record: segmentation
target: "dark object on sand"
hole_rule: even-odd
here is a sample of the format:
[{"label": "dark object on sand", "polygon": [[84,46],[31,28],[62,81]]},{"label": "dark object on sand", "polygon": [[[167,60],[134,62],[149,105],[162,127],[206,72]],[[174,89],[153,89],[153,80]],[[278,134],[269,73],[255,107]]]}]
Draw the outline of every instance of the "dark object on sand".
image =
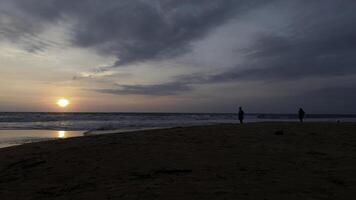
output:
[{"label": "dark object on sand", "polygon": [[243,112],[242,107],[239,107],[238,117],[241,125],[242,123],[243,125],[244,115],[244,110]]},{"label": "dark object on sand", "polygon": [[301,123],[302,121],[303,123],[303,120],[305,116],[305,112],[301,107],[298,112],[298,117]]},{"label": "dark object on sand", "polygon": [[284,135],[284,131],[283,130],[279,130],[275,132],[275,135]]}]

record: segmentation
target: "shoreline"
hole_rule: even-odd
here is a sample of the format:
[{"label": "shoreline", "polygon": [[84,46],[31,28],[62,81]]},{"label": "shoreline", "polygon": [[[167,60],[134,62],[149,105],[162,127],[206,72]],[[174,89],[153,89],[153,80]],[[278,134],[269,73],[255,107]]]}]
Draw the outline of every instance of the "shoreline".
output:
[{"label": "shoreline", "polygon": [[63,139],[33,143],[0,149],[0,197],[10,200],[15,199],[142,199],[306,199],[352,199],[356,194],[356,161],[355,157],[356,147],[356,123],[320,123],[260,122],[241,125],[227,124],[149,130]]},{"label": "shoreline", "polygon": [[[11,137],[6,139],[11,141],[11,145],[9,144],[0,145],[0,150],[4,148],[15,146],[21,146],[27,144],[57,140],[65,140],[71,138],[95,136],[115,134],[131,133],[136,132],[148,131],[153,130],[162,130],[178,128],[184,128],[203,127],[208,126],[231,125],[240,125],[238,122],[234,123],[220,123],[215,123],[200,125],[175,126],[169,127],[163,127],[141,128],[133,129],[99,130],[101,129],[95,130],[67,130],[63,131],[48,129],[0,129],[0,132],[4,132],[8,131],[15,132],[23,132],[21,133],[28,132],[33,134],[29,134],[31,135],[22,134],[22,137]],[[252,121],[250,122],[244,122],[244,124],[287,124],[285,123],[292,124],[298,124],[301,122],[295,121]],[[347,124],[352,124],[356,123],[352,121],[348,122],[341,122],[337,121],[333,122],[329,121],[308,121],[304,124],[323,124],[328,123],[332,124],[336,123]],[[35,134],[39,132],[58,132],[57,136],[50,135],[47,137],[43,137],[43,134],[40,138],[37,134]],[[64,132],[65,136],[60,136],[60,132]],[[70,133],[67,137],[66,133]],[[26,140],[22,143],[21,140]],[[74,135],[71,133],[75,133]]]}]

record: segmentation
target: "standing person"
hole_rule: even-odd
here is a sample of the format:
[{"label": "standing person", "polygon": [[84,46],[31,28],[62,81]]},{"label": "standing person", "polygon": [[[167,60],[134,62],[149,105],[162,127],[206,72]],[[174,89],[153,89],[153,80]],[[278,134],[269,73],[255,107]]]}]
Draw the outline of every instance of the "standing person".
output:
[{"label": "standing person", "polygon": [[300,122],[303,122],[303,120],[305,116],[305,111],[301,108],[300,107],[298,114],[298,115]]},{"label": "standing person", "polygon": [[242,109],[242,107],[239,107],[238,117],[241,125],[242,123],[243,125],[244,115],[245,114],[244,111]]}]

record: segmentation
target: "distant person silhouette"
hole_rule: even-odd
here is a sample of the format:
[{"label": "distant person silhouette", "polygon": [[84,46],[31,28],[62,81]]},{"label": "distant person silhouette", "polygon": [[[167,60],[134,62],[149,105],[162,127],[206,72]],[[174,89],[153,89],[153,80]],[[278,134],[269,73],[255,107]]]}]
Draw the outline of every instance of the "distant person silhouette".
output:
[{"label": "distant person silhouette", "polygon": [[244,115],[245,114],[244,111],[242,109],[242,107],[239,107],[238,117],[241,125],[242,123],[243,125]]},{"label": "distant person silhouette", "polygon": [[300,122],[303,122],[305,115],[305,111],[301,108],[300,107],[298,114],[298,115]]}]

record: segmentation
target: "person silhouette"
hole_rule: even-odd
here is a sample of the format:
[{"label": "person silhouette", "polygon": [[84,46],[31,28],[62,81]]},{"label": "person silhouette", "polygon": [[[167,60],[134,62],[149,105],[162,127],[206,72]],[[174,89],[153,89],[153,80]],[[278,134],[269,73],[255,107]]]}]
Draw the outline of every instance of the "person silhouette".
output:
[{"label": "person silhouette", "polygon": [[245,114],[244,111],[242,109],[242,107],[239,107],[238,117],[241,125],[242,123],[243,125],[244,115]]},{"label": "person silhouette", "polygon": [[301,107],[298,112],[298,115],[300,122],[303,122],[303,120],[305,116],[305,112]]}]

